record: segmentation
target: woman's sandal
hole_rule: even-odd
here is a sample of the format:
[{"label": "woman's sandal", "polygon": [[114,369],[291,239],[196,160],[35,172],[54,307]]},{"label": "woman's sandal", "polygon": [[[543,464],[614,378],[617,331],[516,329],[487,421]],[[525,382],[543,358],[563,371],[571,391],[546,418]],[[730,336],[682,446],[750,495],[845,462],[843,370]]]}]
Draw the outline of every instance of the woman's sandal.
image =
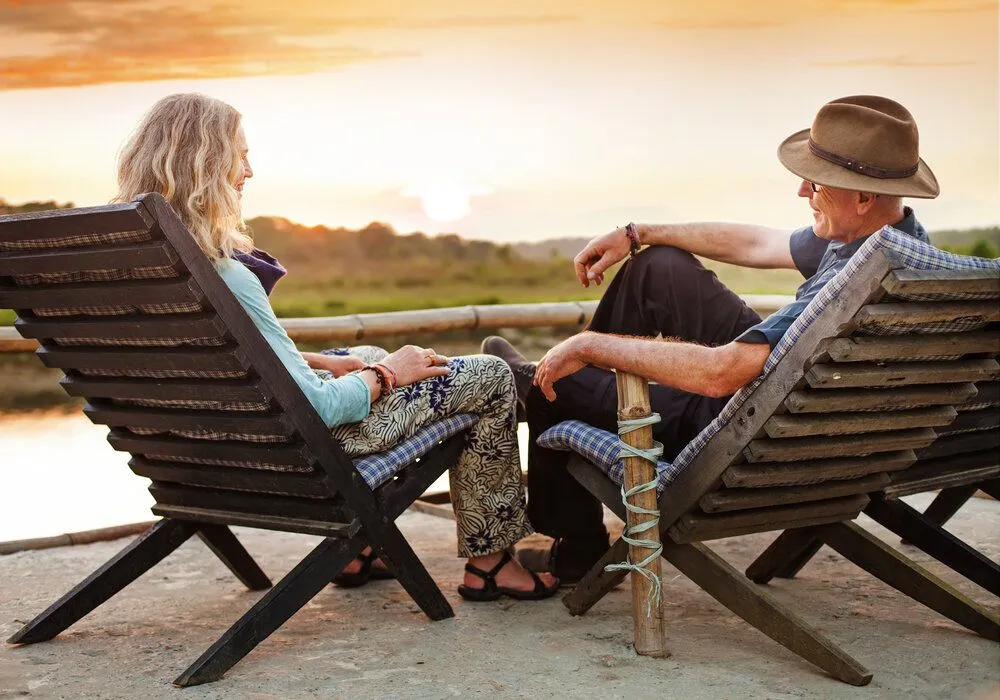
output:
[{"label": "woman's sandal", "polygon": [[472,588],[463,584],[458,587],[458,593],[467,600],[480,602],[497,600],[504,595],[519,600],[540,600],[554,595],[561,584],[557,578],[550,587],[546,587],[540,578],[533,571],[525,570],[534,578],[535,585],[533,590],[528,591],[498,586],[496,576],[512,559],[509,551],[505,551],[499,563],[489,571],[484,571],[468,563],[464,570],[484,580],[484,586],[480,588]]},{"label": "woman's sandal", "polygon": [[359,555],[355,560],[361,562],[361,568],[355,573],[340,573],[331,582],[342,588],[353,588],[363,586],[371,580],[387,580],[396,578],[392,572],[384,569],[373,567],[373,562],[378,558],[378,554],[373,550],[368,553]]}]

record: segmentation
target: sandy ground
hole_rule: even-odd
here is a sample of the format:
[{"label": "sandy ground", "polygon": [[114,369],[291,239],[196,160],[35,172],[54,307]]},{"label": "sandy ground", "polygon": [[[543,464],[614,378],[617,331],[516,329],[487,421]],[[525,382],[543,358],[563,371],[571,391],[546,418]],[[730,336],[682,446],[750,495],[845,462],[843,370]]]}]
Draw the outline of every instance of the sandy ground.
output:
[{"label": "sandy ground", "polygon": [[[541,602],[466,603],[455,592],[462,570],[454,555],[453,522],[409,511],[398,522],[455,609],[456,618],[432,624],[394,581],[380,582],[352,591],[327,588],[217,683],[181,690],[169,683],[255,601],[259,594],[246,591],[196,538],[110,601],[51,642],[23,647],[0,646],[0,698],[336,698],[402,697],[771,698],[1000,698],[1000,648],[903,596],[826,549],[795,580],[774,582],[768,589],[874,672],[870,686],[859,689],[836,681],[744,623],[667,565],[664,573],[669,646],[674,655],[665,661],[636,656],[631,648],[630,596],[627,583],[608,596],[583,617],[571,618],[557,598]],[[121,541],[0,556],[0,635],[6,638],[123,546]],[[317,542],[313,537],[239,529],[239,537],[275,581]],[[949,527],[995,560],[1000,558],[1000,502],[973,498]],[[719,540],[712,547],[740,570],[772,539],[761,535]],[[994,611],[999,607],[997,599],[907,546],[905,552]],[[863,524],[895,544],[899,541],[864,518]],[[930,499],[920,495],[910,501],[922,508]]]}]

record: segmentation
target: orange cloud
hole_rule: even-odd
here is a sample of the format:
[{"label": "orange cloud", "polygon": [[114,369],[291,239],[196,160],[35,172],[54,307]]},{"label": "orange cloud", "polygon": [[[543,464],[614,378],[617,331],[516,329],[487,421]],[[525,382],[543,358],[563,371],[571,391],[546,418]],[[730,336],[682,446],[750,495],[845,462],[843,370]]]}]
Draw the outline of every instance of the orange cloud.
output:
[{"label": "orange cloud", "polygon": [[0,47],[0,90],[77,86],[116,82],[260,76],[310,73],[354,63],[403,57],[413,53],[398,50],[361,48],[343,41],[344,33],[370,30],[484,29],[568,22],[573,17],[513,15],[391,18],[346,16],[319,3],[275,3],[231,2],[192,9],[191,4],[168,0],[104,0],[99,4],[77,0],[0,0],[0,29],[22,41],[33,38],[49,50],[28,55],[5,55]]}]

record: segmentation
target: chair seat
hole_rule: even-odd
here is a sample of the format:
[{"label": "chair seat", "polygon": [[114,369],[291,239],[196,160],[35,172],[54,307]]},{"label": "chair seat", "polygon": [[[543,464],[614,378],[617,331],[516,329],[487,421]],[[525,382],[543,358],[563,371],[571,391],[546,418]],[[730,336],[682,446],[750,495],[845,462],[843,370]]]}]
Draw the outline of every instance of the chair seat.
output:
[{"label": "chair seat", "polygon": [[[576,420],[568,420],[560,423],[543,432],[537,439],[537,444],[543,448],[576,452],[606,473],[616,484],[621,485],[624,479],[624,462],[619,456],[620,447],[618,435]],[[662,491],[667,485],[673,482],[680,470],[674,463],[659,460],[656,465],[656,470],[659,477],[658,491]]]},{"label": "chair seat", "polygon": [[478,415],[464,413],[453,415],[424,427],[406,440],[382,452],[356,458],[352,460],[355,467],[369,486],[374,489],[381,485],[402,469],[427,453],[438,443],[474,425],[478,420]]}]

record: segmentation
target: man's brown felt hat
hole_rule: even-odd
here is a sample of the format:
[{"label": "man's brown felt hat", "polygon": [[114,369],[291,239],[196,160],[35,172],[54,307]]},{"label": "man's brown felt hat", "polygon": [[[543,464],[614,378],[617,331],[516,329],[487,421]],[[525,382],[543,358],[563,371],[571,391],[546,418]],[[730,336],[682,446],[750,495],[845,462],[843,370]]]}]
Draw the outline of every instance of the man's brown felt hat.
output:
[{"label": "man's brown felt hat", "polygon": [[909,111],[893,100],[876,96],[851,96],[829,102],[820,109],[811,128],[793,134],[779,146],[778,157],[784,166],[799,177],[816,184],[856,191],[895,196],[922,198],[935,198],[939,193],[939,186],[933,172],[919,156],[919,141],[916,123]]}]

